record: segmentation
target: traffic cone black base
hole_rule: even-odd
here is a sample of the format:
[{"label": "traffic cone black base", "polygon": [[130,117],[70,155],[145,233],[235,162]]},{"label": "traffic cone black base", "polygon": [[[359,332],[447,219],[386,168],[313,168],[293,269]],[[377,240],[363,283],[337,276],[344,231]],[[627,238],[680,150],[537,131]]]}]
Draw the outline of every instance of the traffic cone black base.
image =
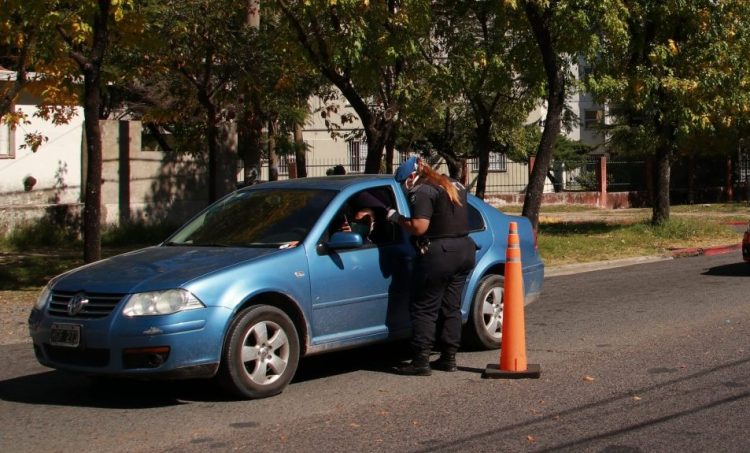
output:
[{"label": "traffic cone black base", "polygon": [[539,364],[527,364],[527,369],[523,371],[509,371],[501,370],[499,364],[488,364],[482,375],[482,378],[502,379],[521,379],[525,378],[536,379],[540,378],[541,372],[541,368]]}]

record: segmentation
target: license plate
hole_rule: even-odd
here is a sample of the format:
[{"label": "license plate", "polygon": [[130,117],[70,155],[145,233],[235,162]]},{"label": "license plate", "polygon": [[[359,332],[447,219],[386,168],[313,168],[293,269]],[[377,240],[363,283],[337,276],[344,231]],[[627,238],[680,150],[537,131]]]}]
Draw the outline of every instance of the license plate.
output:
[{"label": "license plate", "polygon": [[81,326],[73,324],[59,324],[57,323],[52,325],[50,333],[50,344],[56,346],[69,347],[74,348],[79,346],[81,334]]}]

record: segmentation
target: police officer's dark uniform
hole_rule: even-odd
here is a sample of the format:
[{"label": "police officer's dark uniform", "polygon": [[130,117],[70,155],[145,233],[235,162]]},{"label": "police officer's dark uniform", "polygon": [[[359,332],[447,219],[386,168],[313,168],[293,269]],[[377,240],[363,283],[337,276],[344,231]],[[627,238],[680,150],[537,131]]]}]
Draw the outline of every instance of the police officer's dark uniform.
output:
[{"label": "police officer's dark uniform", "polygon": [[438,318],[440,314],[442,325],[438,338],[442,356],[433,363],[433,368],[449,371],[456,371],[455,354],[460,345],[461,331],[461,315],[460,310],[461,298],[466,279],[475,264],[476,245],[469,236],[468,213],[466,189],[457,182],[452,181],[458,192],[461,206],[453,205],[444,187],[423,181],[407,191],[412,219],[429,219],[428,231],[416,239],[417,255],[414,279],[414,293],[411,307],[412,333],[411,344],[415,359],[409,364],[395,369],[399,374],[430,375],[429,356],[435,343]]}]

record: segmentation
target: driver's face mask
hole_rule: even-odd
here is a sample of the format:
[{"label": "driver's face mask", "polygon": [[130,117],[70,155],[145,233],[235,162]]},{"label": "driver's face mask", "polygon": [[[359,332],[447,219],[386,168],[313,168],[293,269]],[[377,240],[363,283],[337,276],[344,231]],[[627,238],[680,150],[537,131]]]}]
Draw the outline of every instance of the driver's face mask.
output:
[{"label": "driver's face mask", "polygon": [[353,221],[350,224],[352,232],[360,234],[363,238],[363,239],[368,237],[372,231],[374,225],[370,216],[366,216],[361,219]]},{"label": "driver's face mask", "polygon": [[365,239],[371,232],[372,228],[370,222],[352,222],[351,227],[352,232],[360,234]]}]

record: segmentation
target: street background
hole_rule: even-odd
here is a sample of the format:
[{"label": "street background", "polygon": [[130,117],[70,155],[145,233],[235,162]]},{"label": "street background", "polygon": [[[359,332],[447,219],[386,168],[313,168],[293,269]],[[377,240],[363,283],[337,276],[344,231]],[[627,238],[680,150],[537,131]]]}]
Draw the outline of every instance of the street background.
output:
[{"label": "street background", "polygon": [[744,452],[750,449],[746,428],[750,418],[750,309],[748,298],[750,268],[736,252],[661,261],[547,278],[542,300],[525,307],[528,361],[541,364],[542,374],[538,380],[490,380],[480,378],[485,366],[498,360],[498,351],[460,351],[458,373],[434,373],[430,378],[392,375],[390,367],[408,354],[403,343],[333,353],[304,360],[296,379],[280,396],[254,401],[228,401],[207,381],[139,383],[116,382],[92,384],[87,379],[38,366],[28,343],[0,346],[0,360],[7,365],[0,372],[0,449],[13,452],[48,451],[283,451],[559,451],[626,452],[649,451],[713,451]]}]

